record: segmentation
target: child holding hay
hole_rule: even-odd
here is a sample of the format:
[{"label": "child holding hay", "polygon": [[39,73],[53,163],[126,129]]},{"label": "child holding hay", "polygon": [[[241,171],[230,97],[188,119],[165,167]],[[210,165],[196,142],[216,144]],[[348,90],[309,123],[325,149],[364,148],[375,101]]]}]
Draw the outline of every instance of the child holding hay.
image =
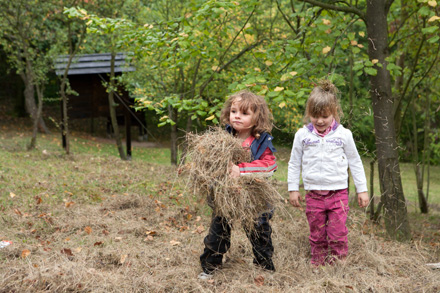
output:
[{"label": "child holding hay", "polygon": [[[252,227],[244,225],[247,237],[251,241],[255,264],[269,271],[276,271],[271,258],[274,250],[271,237],[272,230],[269,221],[273,215],[273,207],[266,202],[265,206],[257,205],[254,200],[263,192],[257,192],[258,189],[270,189],[268,185],[259,184],[267,181],[260,178],[271,176],[277,167],[273,153],[276,151],[272,144],[273,137],[269,133],[272,129],[272,116],[264,99],[248,91],[241,91],[231,96],[226,102],[221,113],[221,122],[226,125],[226,131],[231,135],[237,138],[242,143],[238,147],[246,153],[251,155],[251,160],[241,162],[237,164],[229,162],[225,170],[229,170],[228,181],[238,182],[244,178],[252,178],[245,175],[260,175],[259,177],[239,186],[238,198],[242,200],[246,195],[243,191],[250,190],[249,195],[250,202],[249,206],[243,205],[243,201],[236,201],[233,205],[238,209],[245,210],[254,207],[256,213],[252,213]],[[199,279],[210,279],[215,270],[221,268],[223,255],[228,251],[231,243],[231,219],[241,218],[217,205],[223,205],[221,193],[229,193],[219,185],[214,194],[215,200],[210,199],[213,212],[211,224],[208,234],[204,240],[205,249],[200,259],[203,272],[199,275]],[[226,201],[233,201],[233,195],[228,194]],[[224,145],[226,139],[221,139]],[[242,207],[236,206],[242,204]]]},{"label": "child holding hay", "polygon": [[[347,215],[349,210],[348,201],[348,168],[349,166],[356,188],[358,203],[360,207],[366,207],[369,202],[366,179],[361,159],[356,148],[351,131],[340,125],[340,117],[342,113],[337,96],[338,92],[337,88],[328,80],[323,80],[311,92],[306,105],[305,119],[311,122],[296,132],[288,166],[288,179],[289,201],[294,207],[300,207],[301,196],[299,192],[300,173],[302,173],[304,188],[307,192],[305,197],[306,205],[306,214],[310,229],[311,261],[312,265],[323,265],[327,262],[331,263],[336,259],[345,259],[348,250],[347,239],[348,231],[346,225]],[[330,256],[327,255],[330,248]]]}]

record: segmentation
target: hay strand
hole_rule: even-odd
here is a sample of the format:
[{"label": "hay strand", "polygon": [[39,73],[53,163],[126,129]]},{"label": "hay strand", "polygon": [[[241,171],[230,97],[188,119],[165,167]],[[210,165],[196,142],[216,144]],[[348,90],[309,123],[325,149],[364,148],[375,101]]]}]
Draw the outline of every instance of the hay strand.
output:
[{"label": "hay strand", "polygon": [[188,185],[192,193],[203,198],[208,197],[208,203],[214,210],[215,214],[240,223],[248,230],[252,230],[255,219],[262,213],[271,210],[280,201],[281,197],[276,189],[269,180],[260,175],[248,175],[235,178],[230,178],[230,169],[231,163],[252,162],[250,150],[242,147],[241,141],[219,127],[213,127],[200,134],[188,133],[187,138],[188,147],[184,165],[180,169],[185,171],[188,176]]}]

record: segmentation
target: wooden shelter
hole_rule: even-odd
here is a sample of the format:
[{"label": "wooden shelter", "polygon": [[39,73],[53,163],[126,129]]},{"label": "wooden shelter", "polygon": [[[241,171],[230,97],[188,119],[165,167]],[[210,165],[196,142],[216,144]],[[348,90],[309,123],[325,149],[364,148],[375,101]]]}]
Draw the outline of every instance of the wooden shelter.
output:
[{"label": "wooden shelter", "polygon": [[[69,82],[71,87],[78,95],[68,95],[68,118],[73,119],[110,117],[108,95],[102,82],[109,82],[109,75],[111,71],[111,53],[104,53],[102,54],[95,54],[79,55],[75,56],[69,68],[68,75]],[[115,94],[115,101],[118,105],[116,109],[119,124],[126,126],[126,141],[127,155],[131,157],[131,126],[136,125],[140,128],[140,133],[144,134],[145,126],[145,119],[144,112],[135,112],[131,106],[134,104],[134,100],[130,98],[128,92],[124,89],[120,87]],[[117,53],[115,60],[114,75],[119,75],[123,72],[134,71],[135,68],[126,62],[127,53]],[[61,56],[56,60],[55,67],[57,75],[63,75],[67,66],[68,56]],[[63,146],[65,146],[65,136],[63,132]]]}]

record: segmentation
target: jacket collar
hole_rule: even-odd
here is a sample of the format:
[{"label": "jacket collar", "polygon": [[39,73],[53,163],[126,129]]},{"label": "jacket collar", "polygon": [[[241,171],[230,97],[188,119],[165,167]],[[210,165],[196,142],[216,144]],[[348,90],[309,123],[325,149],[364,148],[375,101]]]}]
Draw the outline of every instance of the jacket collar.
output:
[{"label": "jacket collar", "polygon": [[[306,125],[306,127],[309,131],[313,133],[313,131],[314,127],[312,123],[308,123],[310,124]],[[331,130],[334,131],[335,131],[340,124],[340,122],[339,124],[336,120]]]}]

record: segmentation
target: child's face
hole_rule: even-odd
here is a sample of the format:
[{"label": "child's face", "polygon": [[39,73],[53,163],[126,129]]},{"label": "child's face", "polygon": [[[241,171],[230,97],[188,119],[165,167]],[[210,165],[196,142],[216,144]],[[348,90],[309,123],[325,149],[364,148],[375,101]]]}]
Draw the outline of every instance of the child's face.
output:
[{"label": "child's face", "polygon": [[244,110],[240,109],[240,107],[241,99],[238,99],[232,103],[230,113],[229,120],[231,124],[231,125],[237,132],[241,134],[243,133],[250,132],[253,126],[253,118],[254,112],[250,109]]},{"label": "child's face", "polygon": [[327,128],[331,126],[331,122],[332,123],[334,118],[332,114],[326,113],[321,113],[323,114],[316,116],[318,117],[310,117],[311,122],[317,130],[321,133],[323,133]]}]

